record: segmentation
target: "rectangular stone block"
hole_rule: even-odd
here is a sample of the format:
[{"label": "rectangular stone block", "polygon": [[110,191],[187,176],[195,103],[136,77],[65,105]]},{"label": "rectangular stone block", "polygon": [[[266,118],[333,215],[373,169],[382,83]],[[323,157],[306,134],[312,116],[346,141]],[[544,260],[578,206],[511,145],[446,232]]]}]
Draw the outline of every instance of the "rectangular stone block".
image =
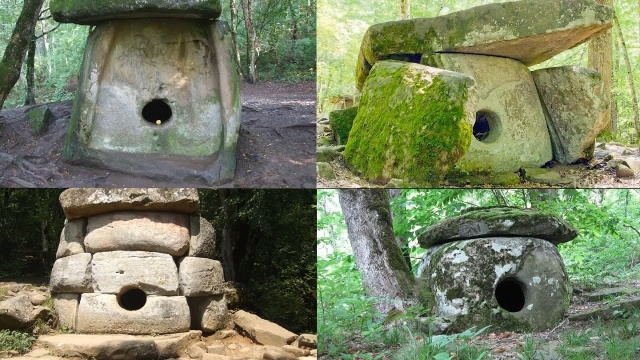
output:
[{"label": "rectangular stone block", "polygon": [[54,302],[54,308],[58,316],[58,320],[61,326],[65,327],[71,330],[75,330],[76,326],[77,311],[80,297],[80,294],[68,293],[63,294],[52,294],[52,298]]},{"label": "rectangular stone block", "polygon": [[195,329],[200,329],[206,332],[214,332],[223,328],[228,320],[228,312],[224,295],[220,295],[216,296],[204,297],[186,298],[191,312],[191,326]]},{"label": "rectangular stone block", "polygon": [[188,297],[209,296],[224,293],[224,279],[222,265],[218,261],[204,258],[186,257],[179,260],[179,272],[180,294]]},{"label": "rectangular stone block", "polygon": [[91,268],[90,264],[92,256],[88,253],[83,253],[61,258],[56,260],[51,273],[50,284],[50,289],[52,293],[83,293],[92,291],[91,272]]},{"label": "rectangular stone block", "polygon": [[147,334],[164,334],[190,331],[190,317],[189,308],[185,297],[179,296],[147,296],[143,307],[136,310],[127,310],[120,305],[117,296],[112,294],[90,294],[82,294],[78,310],[77,325],[77,331],[84,333]]},{"label": "rectangular stone block", "polygon": [[189,232],[189,215],[161,212],[117,212],[88,217],[87,234],[84,241],[86,251],[92,253],[123,250],[146,251],[165,253],[175,256],[183,256],[188,250],[190,237]]},{"label": "rectangular stone block", "polygon": [[86,229],[86,219],[84,218],[73,220],[66,220],[63,230],[60,237],[60,242],[56,254],[56,258],[60,258],[85,252],[84,245],[84,237]]}]

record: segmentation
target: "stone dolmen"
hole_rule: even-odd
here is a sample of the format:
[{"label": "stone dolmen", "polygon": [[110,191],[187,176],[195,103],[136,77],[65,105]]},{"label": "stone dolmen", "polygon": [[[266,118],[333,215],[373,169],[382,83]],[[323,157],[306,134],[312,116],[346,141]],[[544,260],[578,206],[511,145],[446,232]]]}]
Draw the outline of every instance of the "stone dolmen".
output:
[{"label": "stone dolmen", "polygon": [[172,0],[110,1],[74,1],[52,0],[51,13],[56,21],[95,26],[88,38],[75,102],[63,154],[67,161],[148,176],[180,180],[187,178],[201,179],[210,184],[224,183],[233,180],[236,164],[236,146],[239,133],[241,111],[237,68],[230,55],[229,34],[225,21],[217,20],[221,11],[219,0],[176,1]]},{"label": "stone dolmen", "polygon": [[541,213],[535,210],[505,207],[473,208],[456,217],[447,219],[429,227],[418,238],[421,247],[428,249],[417,275],[425,281],[433,297],[435,314],[450,324],[448,331],[463,331],[475,325],[478,329],[491,324],[492,330],[517,330],[526,331],[552,328],[560,322],[569,306],[571,295],[571,286],[561,257],[557,249],[557,244],[570,241],[577,236],[577,231],[571,224],[555,216]]},{"label": "stone dolmen", "polygon": [[522,168],[539,167],[552,160],[568,164],[593,157],[595,138],[605,127],[602,115],[607,106],[602,96],[602,84],[599,74],[591,70],[568,66],[530,71],[528,67],[542,62],[593,37],[611,27],[612,10],[591,0],[523,0],[481,6],[433,18],[419,18],[372,25],[364,35],[357,63],[357,87],[362,92],[357,108],[332,113],[330,121],[342,142],[347,137],[344,158],[349,167],[371,181],[384,184],[393,179],[400,179],[410,184],[437,186],[446,175],[464,175],[478,173],[513,173]]}]

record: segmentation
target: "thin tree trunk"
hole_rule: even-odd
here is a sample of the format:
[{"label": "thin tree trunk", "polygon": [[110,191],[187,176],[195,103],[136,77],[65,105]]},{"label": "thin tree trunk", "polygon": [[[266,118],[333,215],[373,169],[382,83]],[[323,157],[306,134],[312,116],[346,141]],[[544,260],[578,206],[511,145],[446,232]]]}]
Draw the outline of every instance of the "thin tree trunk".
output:
[{"label": "thin tree trunk", "polygon": [[257,51],[257,41],[255,29],[253,24],[252,11],[252,0],[241,0],[245,22],[245,26],[247,34],[247,49],[248,71],[248,79],[250,83],[256,83],[257,79],[256,69]]},{"label": "thin tree trunk", "polygon": [[0,63],[0,109],[2,109],[5,101],[20,76],[22,64],[30,42],[34,36],[36,23],[37,23],[44,0],[25,0],[23,6],[22,10]]},{"label": "thin tree trunk", "polygon": [[236,0],[230,0],[230,6],[231,28],[232,42],[235,60],[237,64],[239,72],[241,77],[243,77],[241,63],[240,50],[237,39],[238,15]]},{"label": "thin tree trunk", "polygon": [[34,36],[31,42],[29,47],[26,65],[27,65],[27,74],[26,78],[27,82],[26,96],[24,106],[33,105],[36,103],[35,98],[35,64],[36,42],[36,37]]},{"label": "thin tree trunk", "polygon": [[227,281],[236,281],[233,252],[233,242],[234,244],[232,233],[229,222],[229,217],[226,202],[226,190],[221,188],[218,192],[219,201],[222,211],[224,222],[224,227],[222,230],[221,249],[222,257],[222,263],[226,282]]},{"label": "thin tree trunk", "polygon": [[410,19],[410,0],[401,0],[401,4],[400,17],[401,20]]},{"label": "thin tree trunk", "polygon": [[[588,68],[595,70],[601,74],[603,83],[603,91],[605,95],[608,108],[603,116],[607,124],[607,130],[612,131],[611,121],[612,117],[611,112],[612,108],[611,103],[612,76],[613,72],[612,61],[613,42],[611,29],[601,33],[590,41],[588,45],[588,56],[587,63]],[[613,0],[596,0],[596,2],[613,8]]]},{"label": "thin tree trunk", "polygon": [[627,76],[631,95],[632,99],[632,104],[634,116],[634,122],[636,130],[636,139],[639,143],[640,147],[640,113],[638,107],[638,102],[636,94],[632,70],[623,36],[615,11],[614,16],[615,27],[617,31],[621,49],[624,58],[627,71]]},{"label": "thin tree trunk", "polygon": [[385,299],[377,304],[377,309],[386,314],[394,308],[401,310],[408,304],[416,303],[415,285],[416,281],[404,260],[395,238],[392,226],[392,221],[387,190],[381,189],[368,189],[348,190],[339,190],[339,199],[347,228],[349,239],[357,266],[362,278],[363,284],[368,295]]}]

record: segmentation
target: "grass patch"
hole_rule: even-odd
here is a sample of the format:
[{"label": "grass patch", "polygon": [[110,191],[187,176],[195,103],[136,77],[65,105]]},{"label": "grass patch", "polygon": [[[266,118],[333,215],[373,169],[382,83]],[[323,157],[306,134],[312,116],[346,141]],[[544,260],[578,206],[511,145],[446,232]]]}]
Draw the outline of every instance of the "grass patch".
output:
[{"label": "grass patch", "polygon": [[32,334],[24,332],[16,331],[4,330],[0,330],[0,351],[7,351],[11,350],[16,351],[22,354],[26,353],[31,347],[37,338]]}]

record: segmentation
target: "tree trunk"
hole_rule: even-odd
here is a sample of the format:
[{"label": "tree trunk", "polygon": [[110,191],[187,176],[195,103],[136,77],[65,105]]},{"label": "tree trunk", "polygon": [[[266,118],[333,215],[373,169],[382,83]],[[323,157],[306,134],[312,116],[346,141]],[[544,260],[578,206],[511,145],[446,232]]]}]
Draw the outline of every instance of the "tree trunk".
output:
[{"label": "tree trunk", "polygon": [[26,78],[27,82],[26,96],[24,106],[35,105],[35,64],[36,42],[36,37],[34,36],[29,46],[28,54],[27,59],[27,74]]},{"label": "tree trunk", "polygon": [[230,0],[230,6],[231,28],[231,35],[234,54],[235,60],[237,64],[239,72],[241,77],[243,77],[242,72],[241,62],[240,51],[237,38],[238,16],[237,6],[235,0]]},{"label": "tree trunk", "polygon": [[531,205],[531,208],[537,209],[541,203],[555,199],[558,197],[558,189],[527,189]]},{"label": "tree trunk", "polygon": [[23,6],[21,13],[17,21],[11,37],[0,62],[0,109],[2,109],[5,101],[14,85],[19,80],[23,60],[30,42],[34,36],[36,23],[37,23],[44,0],[25,0]]},{"label": "tree trunk", "polygon": [[615,27],[617,31],[621,49],[625,62],[626,67],[629,86],[632,99],[632,104],[634,116],[634,122],[636,130],[636,139],[640,145],[640,113],[638,107],[638,102],[635,90],[634,82],[631,65],[629,59],[623,35],[616,15],[614,11],[614,19]]},{"label": "tree trunk", "polygon": [[410,19],[410,0],[401,0],[401,4],[400,17],[401,20]]},{"label": "tree trunk", "polygon": [[[593,69],[601,74],[603,83],[603,91],[605,95],[608,108],[604,115],[607,125],[607,130],[612,131],[611,124],[611,117],[612,81],[613,70],[612,65],[613,42],[611,29],[601,33],[590,41],[588,45],[588,54],[587,67]],[[596,0],[596,2],[613,8],[613,0]]]},{"label": "tree trunk", "polygon": [[252,0],[241,0],[245,22],[245,26],[247,34],[247,50],[248,72],[248,79],[251,84],[256,83],[257,79],[256,69],[257,51],[257,42],[255,30],[253,23],[252,12]]},{"label": "tree trunk", "polygon": [[416,303],[417,297],[415,293],[416,281],[404,260],[395,238],[393,231],[388,192],[384,189],[350,190],[339,190],[339,199],[347,228],[349,239],[357,266],[362,278],[363,284],[368,295],[390,300],[378,302],[377,309],[386,314],[394,308],[401,310],[407,305]]}]

